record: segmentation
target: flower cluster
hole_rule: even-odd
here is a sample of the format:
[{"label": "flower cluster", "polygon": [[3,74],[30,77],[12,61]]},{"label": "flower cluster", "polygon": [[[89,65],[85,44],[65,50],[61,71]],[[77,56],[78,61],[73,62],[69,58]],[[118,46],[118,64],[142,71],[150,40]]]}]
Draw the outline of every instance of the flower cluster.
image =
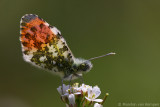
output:
[{"label": "flower cluster", "polygon": [[61,96],[62,101],[65,103],[67,107],[88,107],[94,105],[94,107],[103,107],[103,104],[105,100],[108,95],[108,92],[105,96],[103,100],[101,99],[97,99],[97,98],[101,93],[100,88],[97,86],[92,87],[92,86],[87,85],[83,84],[79,86],[79,85],[80,84],[76,83],[71,86],[63,84],[63,90],[61,85],[57,89]]}]

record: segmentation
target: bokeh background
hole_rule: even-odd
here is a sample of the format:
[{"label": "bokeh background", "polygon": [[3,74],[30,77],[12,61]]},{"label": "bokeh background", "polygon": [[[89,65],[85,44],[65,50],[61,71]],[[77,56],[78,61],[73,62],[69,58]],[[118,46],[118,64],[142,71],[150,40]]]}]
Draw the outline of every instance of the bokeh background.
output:
[{"label": "bokeh background", "polygon": [[[103,98],[106,92],[110,94],[103,107],[116,107],[120,103],[131,103],[129,102],[138,103],[160,103],[160,28],[160,0],[40,0],[0,0],[0,56],[0,107],[63,107],[65,106],[60,99],[60,96],[56,89],[56,88],[62,84],[60,78],[52,74],[36,68],[23,61],[20,42],[19,39],[19,29],[20,18],[25,14],[30,13],[38,15],[52,25],[57,27],[62,33],[72,51],[76,57],[81,57],[86,59],[104,54],[110,52],[116,52],[116,56],[109,56],[92,61],[94,66],[92,70],[84,76],[85,83],[91,85],[98,85],[101,89],[102,93],[99,98]],[[81,82],[78,79],[77,82]]]}]

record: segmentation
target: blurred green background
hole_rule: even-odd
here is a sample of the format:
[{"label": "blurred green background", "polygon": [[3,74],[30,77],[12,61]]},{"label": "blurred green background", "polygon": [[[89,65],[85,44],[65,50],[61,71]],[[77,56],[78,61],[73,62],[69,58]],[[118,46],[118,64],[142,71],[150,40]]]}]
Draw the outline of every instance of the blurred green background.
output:
[{"label": "blurred green background", "polygon": [[[110,95],[104,105],[104,107],[116,107],[120,103],[131,103],[129,102],[138,103],[160,103],[160,47],[160,0],[40,0],[0,0],[0,41],[0,45],[1,49],[0,54],[1,58],[0,63],[0,107],[64,107],[56,88],[61,85],[61,81],[59,77],[32,66],[29,64],[23,61],[20,42],[19,39],[19,29],[20,18],[25,14],[31,13],[38,15],[52,25],[57,27],[62,33],[72,51],[76,57],[81,57],[86,59],[104,54],[110,52],[116,52],[116,56],[109,56],[92,61],[94,66],[92,70],[84,76],[85,83],[91,85],[98,85],[101,89],[102,93],[99,98],[103,98],[103,97],[107,91]],[[9,106],[3,105],[5,102]]]}]

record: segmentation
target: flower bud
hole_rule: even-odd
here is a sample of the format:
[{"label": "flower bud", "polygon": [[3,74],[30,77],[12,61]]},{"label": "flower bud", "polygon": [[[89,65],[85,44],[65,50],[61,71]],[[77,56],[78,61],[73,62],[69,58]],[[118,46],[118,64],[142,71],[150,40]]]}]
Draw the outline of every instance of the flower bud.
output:
[{"label": "flower bud", "polygon": [[73,94],[69,94],[68,98],[69,100],[69,105],[70,103],[73,107],[75,103],[75,95]]}]

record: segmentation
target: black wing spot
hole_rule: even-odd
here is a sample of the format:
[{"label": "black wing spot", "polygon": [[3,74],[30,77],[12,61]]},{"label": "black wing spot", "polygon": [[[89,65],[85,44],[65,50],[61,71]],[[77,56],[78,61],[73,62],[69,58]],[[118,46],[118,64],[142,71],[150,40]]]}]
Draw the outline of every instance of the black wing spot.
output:
[{"label": "black wing spot", "polygon": [[28,54],[28,50],[26,50],[23,52],[26,56]]},{"label": "black wing spot", "polygon": [[63,51],[68,51],[68,47],[67,46],[63,46]]},{"label": "black wing spot", "polygon": [[26,23],[22,22],[21,25],[22,26],[26,26]]},{"label": "black wing spot", "polygon": [[32,32],[36,32],[38,30],[34,27],[32,27],[31,30]]},{"label": "black wing spot", "polygon": [[22,42],[23,46],[27,46],[29,44],[26,42]]},{"label": "black wing spot", "polygon": [[26,28],[20,28],[20,30],[24,30]]},{"label": "black wing spot", "polygon": [[28,33],[26,33],[25,38],[29,39],[29,37],[32,36]]},{"label": "black wing spot", "polygon": [[45,21],[40,17],[38,16],[39,19],[43,21]]},{"label": "black wing spot", "polygon": [[62,35],[58,32],[57,36],[59,39],[62,38]]},{"label": "black wing spot", "polygon": [[65,45],[65,42],[62,42],[63,45]]},{"label": "black wing spot", "polygon": [[41,23],[39,26],[41,29],[43,28],[44,24]]},{"label": "black wing spot", "polygon": [[53,26],[49,25],[49,28],[53,28]]},{"label": "black wing spot", "polygon": [[67,56],[68,59],[72,58],[71,54],[70,52]]}]

